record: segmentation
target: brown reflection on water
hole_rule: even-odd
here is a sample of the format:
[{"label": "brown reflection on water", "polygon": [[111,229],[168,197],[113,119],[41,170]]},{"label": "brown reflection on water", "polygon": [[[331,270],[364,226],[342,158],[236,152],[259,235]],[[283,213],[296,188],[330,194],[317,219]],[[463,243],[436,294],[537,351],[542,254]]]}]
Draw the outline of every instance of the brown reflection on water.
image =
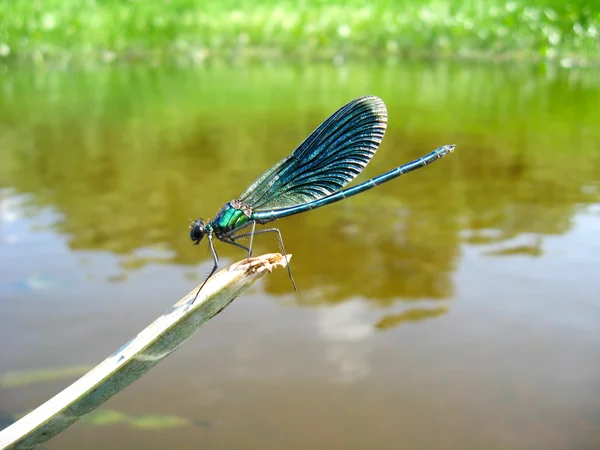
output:
[{"label": "brown reflection on water", "polygon": [[[431,166],[355,198],[307,214],[279,221],[288,251],[294,254],[293,270],[302,288],[298,299],[303,303],[338,302],[357,295],[384,305],[397,298],[445,298],[452,294],[451,274],[460,253],[459,242],[481,243],[502,242],[530,232],[537,235],[534,253],[542,253],[539,235],[565,232],[578,205],[595,201],[595,189],[586,191],[585,185],[593,186],[600,170],[583,159],[587,155],[570,154],[569,171],[562,171],[564,160],[559,148],[514,147],[472,141],[463,134],[456,153]],[[292,110],[284,122],[263,134],[255,121],[230,124],[228,116],[214,118],[205,113],[197,115],[195,131],[172,142],[163,135],[148,143],[145,136],[102,121],[52,119],[50,124],[31,125],[28,150],[15,148],[16,168],[10,179],[22,192],[35,192],[37,204],[50,204],[64,215],[57,229],[69,236],[69,246],[75,250],[103,249],[120,254],[130,254],[136,249],[155,245],[171,253],[163,262],[190,264],[209,257],[205,250],[190,245],[186,230],[189,216],[210,217],[225,202],[237,196],[253,178],[292,149],[312,128],[295,133],[294,116]],[[384,143],[363,177],[373,176],[454,139],[434,131],[426,136],[409,134],[402,130],[402,121],[391,121]],[[290,288],[283,277],[273,277],[268,288],[283,294]],[[157,260],[132,257],[122,264],[125,271]],[[276,243],[264,238],[257,240],[257,251],[272,251]],[[256,157],[246,165],[236,156],[240,148]],[[219,251],[232,259],[242,256],[221,245]],[[315,125],[328,114],[320,110],[310,116]],[[218,125],[202,127],[211,120]],[[500,255],[511,250],[499,249]]]},{"label": "brown reflection on water", "polygon": [[[241,124],[238,129],[226,134],[232,142],[219,142],[209,134],[206,140],[214,142],[212,147],[202,147],[204,139],[172,147],[155,152],[144,152],[138,157],[132,156],[125,138],[111,128],[97,132],[104,138],[86,150],[85,125],[58,123],[53,137],[45,127],[32,129],[35,153],[22,162],[27,174],[21,189],[39,192],[38,201],[50,203],[65,215],[58,229],[69,236],[69,246],[75,250],[100,249],[126,254],[142,246],[159,245],[175,252],[171,262],[191,263],[209,255],[190,245],[186,235],[187,218],[192,214],[210,215],[222,204],[240,193],[246,183],[238,181],[260,174],[255,168],[236,175],[229,172],[227,155],[235,155],[237,141],[250,136],[253,132]],[[333,206],[308,215],[279,222],[284,230],[286,246],[294,256],[294,271],[305,290],[324,284],[329,287],[326,296],[317,296],[316,301],[338,301],[357,294],[379,301],[396,297],[446,297],[451,285],[447,278],[457,253],[459,229],[452,176],[447,175],[454,163],[449,163],[406,179],[399,186],[372,191],[366,199]],[[377,166],[387,169],[418,156],[431,148],[413,141],[394,130],[386,138],[386,149],[381,151],[387,168],[379,160]],[[284,127],[281,131],[268,136],[268,142],[254,142],[253,149],[258,156],[263,145],[289,151],[300,139]],[[274,243],[261,238],[258,249],[270,251]],[[284,154],[272,151],[278,155],[272,159],[260,155],[264,168]],[[391,158],[389,154],[396,145],[401,158]],[[221,246],[220,251],[239,258],[241,254],[231,252]],[[344,283],[349,274],[356,280],[355,285]],[[124,269],[135,268],[135,263],[130,261]],[[207,156],[199,161],[198,154]]]},{"label": "brown reflection on water", "polygon": [[404,312],[396,314],[387,314],[374,325],[379,330],[386,330],[407,322],[416,322],[433,318],[443,315],[447,312],[447,307],[441,307],[437,308],[411,308]]}]

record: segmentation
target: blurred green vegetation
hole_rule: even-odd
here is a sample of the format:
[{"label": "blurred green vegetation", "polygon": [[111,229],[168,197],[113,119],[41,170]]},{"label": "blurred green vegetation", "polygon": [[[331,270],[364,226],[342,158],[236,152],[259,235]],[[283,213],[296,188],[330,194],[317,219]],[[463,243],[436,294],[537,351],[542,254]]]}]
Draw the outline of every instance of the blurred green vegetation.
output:
[{"label": "blurred green vegetation", "polygon": [[[302,287],[297,297],[302,302],[341,301],[359,295],[385,304],[395,299],[446,298],[452,290],[451,278],[460,255],[461,242],[491,246],[499,254],[513,251],[534,258],[544,254],[543,236],[567,232],[579,208],[598,201],[600,173],[600,80],[594,70],[420,62],[413,62],[373,65],[358,64],[337,68],[328,65],[226,68],[162,69],[113,67],[91,72],[18,70],[5,74],[0,99],[0,185],[20,194],[33,194],[28,203],[36,209],[50,207],[61,215],[56,229],[67,236],[70,247],[77,250],[101,249],[120,255],[124,274],[152,261],[190,265],[211,258],[204,247],[191,246],[187,232],[190,217],[210,217],[226,202],[238,196],[255,177],[288,153],[334,110],[357,95],[374,94],[383,98],[389,108],[389,125],[383,144],[358,181],[382,173],[446,143],[457,143],[457,152],[434,165],[344,202],[278,222],[293,260],[294,276]],[[289,292],[289,279],[284,275],[269,277],[266,287],[273,292]],[[256,252],[276,250],[276,240],[255,239]],[[241,259],[240,251],[220,245],[220,256]],[[158,249],[147,258],[137,249]]]},{"label": "blurred green vegetation", "polygon": [[12,0],[0,2],[0,61],[23,61],[60,66],[72,64],[95,65],[99,63],[144,61],[195,64],[210,59],[237,61],[249,58],[310,60],[328,58],[340,62],[347,58],[426,56],[495,59],[557,60],[564,66],[598,63],[600,53],[600,0],[517,0],[513,1],[443,0],[332,0],[328,1],[278,0],[223,0],[211,2],[192,0]]}]

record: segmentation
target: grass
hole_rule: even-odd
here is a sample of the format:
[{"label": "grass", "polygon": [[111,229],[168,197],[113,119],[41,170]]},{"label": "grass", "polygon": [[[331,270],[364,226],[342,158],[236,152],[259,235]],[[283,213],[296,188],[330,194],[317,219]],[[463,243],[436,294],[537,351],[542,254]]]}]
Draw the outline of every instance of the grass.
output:
[{"label": "grass", "polygon": [[520,0],[506,2],[497,0],[481,1],[426,0],[416,1],[366,0],[332,1],[273,0],[200,2],[196,0],[43,0],[12,0],[0,2],[0,61],[58,65],[144,61],[153,63],[172,62],[180,64],[194,64],[213,59],[238,61],[249,58],[306,60],[329,59],[339,62],[349,59],[367,59],[377,57],[402,57],[420,55],[443,57],[543,60],[556,60],[567,66],[600,62],[600,1]]}]

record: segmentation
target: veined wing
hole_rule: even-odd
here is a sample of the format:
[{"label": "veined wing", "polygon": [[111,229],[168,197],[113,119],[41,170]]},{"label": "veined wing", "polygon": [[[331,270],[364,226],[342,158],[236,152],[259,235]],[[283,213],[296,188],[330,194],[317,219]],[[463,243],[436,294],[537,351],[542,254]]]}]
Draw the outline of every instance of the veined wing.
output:
[{"label": "veined wing", "polygon": [[387,124],[387,110],[382,100],[374,96],[364,96],[351,101],[333,114],[304,140],[293,153],[280,161],[254,181],[238,199],[256,211],[289,207],[323,198],[341,189],[358,175],[364,169],[375,153],[383,138]]}]

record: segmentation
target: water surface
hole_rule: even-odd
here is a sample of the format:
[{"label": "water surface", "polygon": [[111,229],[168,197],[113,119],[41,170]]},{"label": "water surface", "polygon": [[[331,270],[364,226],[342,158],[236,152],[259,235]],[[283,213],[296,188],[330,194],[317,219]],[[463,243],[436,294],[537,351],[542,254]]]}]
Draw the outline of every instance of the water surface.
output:
[{"label": "water surface", "polygon": [[[114,68],[92,72],[7,72],[0,82],[0,340],[5,343],[0,354],[0,412],[8,421],[40,404],[76,379],[74,369],[99,363],[189,291],[212,266],[207,248],[191,246],[188,235],[189,218],[208,217],[242,192],[253,179],[289,152],[332,112],[357,95],[372,94],[382,97],[389,108],[389,126],[382,146],[358,181],[377,175],[447,143],[459,144],[456,153],[440,162],[341,203],[279,221],[299,290],[293,293],[285,271],[276,271],[203,328],[197,336],[138,382],[103,405],[104,419],[81,422],[46,444],[47,449],[103,448],[354,449],[597,449],[600,444],[600,240],[600,79],[596,72],[519,67],[415,63],[370,66],[316,67],[274,66],[173,69]],[[65,376],[43,374],[39,383],[7,383],[14,371],[64,370]],[[244,256],[237,249],[217,246],[224,265]],[[256,239],[255,253],[277,250],[274,237]]]}]

